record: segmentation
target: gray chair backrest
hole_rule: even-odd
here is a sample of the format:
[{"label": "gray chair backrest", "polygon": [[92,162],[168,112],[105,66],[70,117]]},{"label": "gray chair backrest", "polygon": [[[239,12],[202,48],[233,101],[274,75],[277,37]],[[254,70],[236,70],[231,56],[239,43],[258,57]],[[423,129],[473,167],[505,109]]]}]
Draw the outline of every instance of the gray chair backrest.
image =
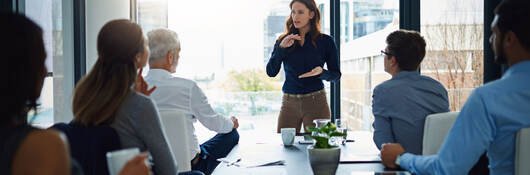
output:
[{"label": "gray chair backrest", "polygon": [[437,154],[449,131],[457,117],[460,112],[445,112],[447,113],[442,113],[427,115],[424,126],[423,144],[422,153],[424,155],[430,155]]},{"label": "gray chair backrest", "polygon": [[178,164],[178,172],[191,171],[191,166],[190,161],[194,158],[190,156],[190,145],[189,141],[192,136],[192,133],[190,133],[188,128],[194,126],[189,126],[186,120],[186,115],[183,111],[174,109],[176,110],[160,110],[160,116],[162,124],[172,151],[174,157]]},{"label": "gray chair backrest", "polygon": [[530,165],[529,167],[530,159],[530,128],[523,128],[517,133],[516,140],[515,162],[515,175],[529,175],[530,173]]}]

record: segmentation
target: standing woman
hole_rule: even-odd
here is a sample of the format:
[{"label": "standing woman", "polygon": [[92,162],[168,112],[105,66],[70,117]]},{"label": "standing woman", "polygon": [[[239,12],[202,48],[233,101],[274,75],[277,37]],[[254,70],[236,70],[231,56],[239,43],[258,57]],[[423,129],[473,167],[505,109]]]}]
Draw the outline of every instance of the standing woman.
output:
[{"label": "standing woman", "polygon": [[[114,20],[105,24],[98,34],[97,43],[98,58],[93,68],[77,85],[74,91],[73,103],[74,123],[83,126],[110,126],[116,130],[123,148],[138,147],[142,152],[147,151],[151,153],[155,165],[154,172],[159,175],[177,175],[177,164],[173,157],[159,118],[159,114],[156,107],[151,99],[147,96],[155,89],[147,90],[147,85],[141,76],[141,67],[145,66],[149,53],[146,40],[139,25],[127,20]],[[140,73],[136,74],[139,68]]]},{"label": "standing woman", "polygon": [[[339,80],[341,75],[335,42],[331,36],[321,33],[320,28],[320,12],[313,0],[292,0],[290,4],[291,14],[286,22],[286,31],[277,40],[271,57],[266,68],[268,76],[273,77],[277,75],[283,62],[285,74],[285,81],[282,90],[284,93],[282,101],[282,105],[278,120],[277,133],[282,128],[296,128],[296,132],[300,132],[301,124],[305,127],[314,125],[312,121],[315,119],[330,119],[330,112],[322,80],[333,81]],[[323,69],[324,64],[327,64],[328,70]]]}]

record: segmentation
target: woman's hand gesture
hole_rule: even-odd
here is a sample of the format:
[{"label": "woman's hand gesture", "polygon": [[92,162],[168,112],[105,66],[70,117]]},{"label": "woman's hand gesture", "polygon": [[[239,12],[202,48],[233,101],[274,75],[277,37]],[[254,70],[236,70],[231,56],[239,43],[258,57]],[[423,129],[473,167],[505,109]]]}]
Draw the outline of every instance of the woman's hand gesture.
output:
[{"label": "woman's hand gesture", "polygon": [[309,72],[303,74],[298,77],[299,78],[304,78],[313,76],[320,75],[323,71],[323,69],[319,66],[316,67]]},{"label": "woman's hand gesture", "polygon": [[143,79],[142,74],[143,69],[142,67],[137,75],[136,81],[134,87],[134,88],[136,91],[141,93],[147,96],[151,96],[150,95],[156,88],[156,86],[153,86],[149,91],[147,82]]},{"label": "woman's hand gesture", "polygon": [[284,39],[280,42],[279,46],[282,48],[286,48],[290,47],[294,44],[295,40],[301,40],[302,38],[297,34],[290,34],[283,38]]}]

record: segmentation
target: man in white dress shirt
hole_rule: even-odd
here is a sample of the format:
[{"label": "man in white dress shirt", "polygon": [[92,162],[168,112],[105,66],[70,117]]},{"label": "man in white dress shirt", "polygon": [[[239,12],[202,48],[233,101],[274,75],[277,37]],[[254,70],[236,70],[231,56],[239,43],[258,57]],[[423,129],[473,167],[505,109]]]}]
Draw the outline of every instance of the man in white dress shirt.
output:
[{"label": "man in white dress shirt", "polygon": [[[226,157],[231,150],[239,142],[239,135],[236,130],[239,126],[237,118],[233,116],[229,118],[216,113],[209,103],[206,96],[193,80],[186,79],[172,76],[171,73],[175,72],[179,57],[180,47],[180,43],[177,34],[173,31],[166,29],[156,29],[148,33],[148,41],[151,54],[149,60],[150,69],[145,79],[151,85],[155,85],[158,89],[152,93],[151,98],[156,102],[158,109],[178,109],[184,111],[188,119],[188,123],[192,126],[189,133],[193,133],[190,141],[191,157],[195,157],[191,161],[192,170],[198,170],[208,175],[212,172],[219,163],[216,159]],[[207,128],[218,133],[218,134],[203,144],[199,145],[193,124],[197,120]]]}]

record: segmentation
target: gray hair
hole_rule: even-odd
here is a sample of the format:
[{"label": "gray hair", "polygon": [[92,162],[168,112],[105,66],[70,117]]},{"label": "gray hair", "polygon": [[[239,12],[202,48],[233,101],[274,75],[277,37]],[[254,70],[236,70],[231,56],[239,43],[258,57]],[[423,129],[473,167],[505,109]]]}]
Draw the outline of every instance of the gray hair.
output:
[{"label": "gray hair", "polygon": [[180,48],[180,41],[179,41],[177,33],[171,30],[163,28],[159,29],[156,29],[151,31],[147,33],[148,39],[148,43],[149,47],[151,54],[150,52],[149,62],[163,58],[169,53],[167,52],[173,51],[179,48]]}]

